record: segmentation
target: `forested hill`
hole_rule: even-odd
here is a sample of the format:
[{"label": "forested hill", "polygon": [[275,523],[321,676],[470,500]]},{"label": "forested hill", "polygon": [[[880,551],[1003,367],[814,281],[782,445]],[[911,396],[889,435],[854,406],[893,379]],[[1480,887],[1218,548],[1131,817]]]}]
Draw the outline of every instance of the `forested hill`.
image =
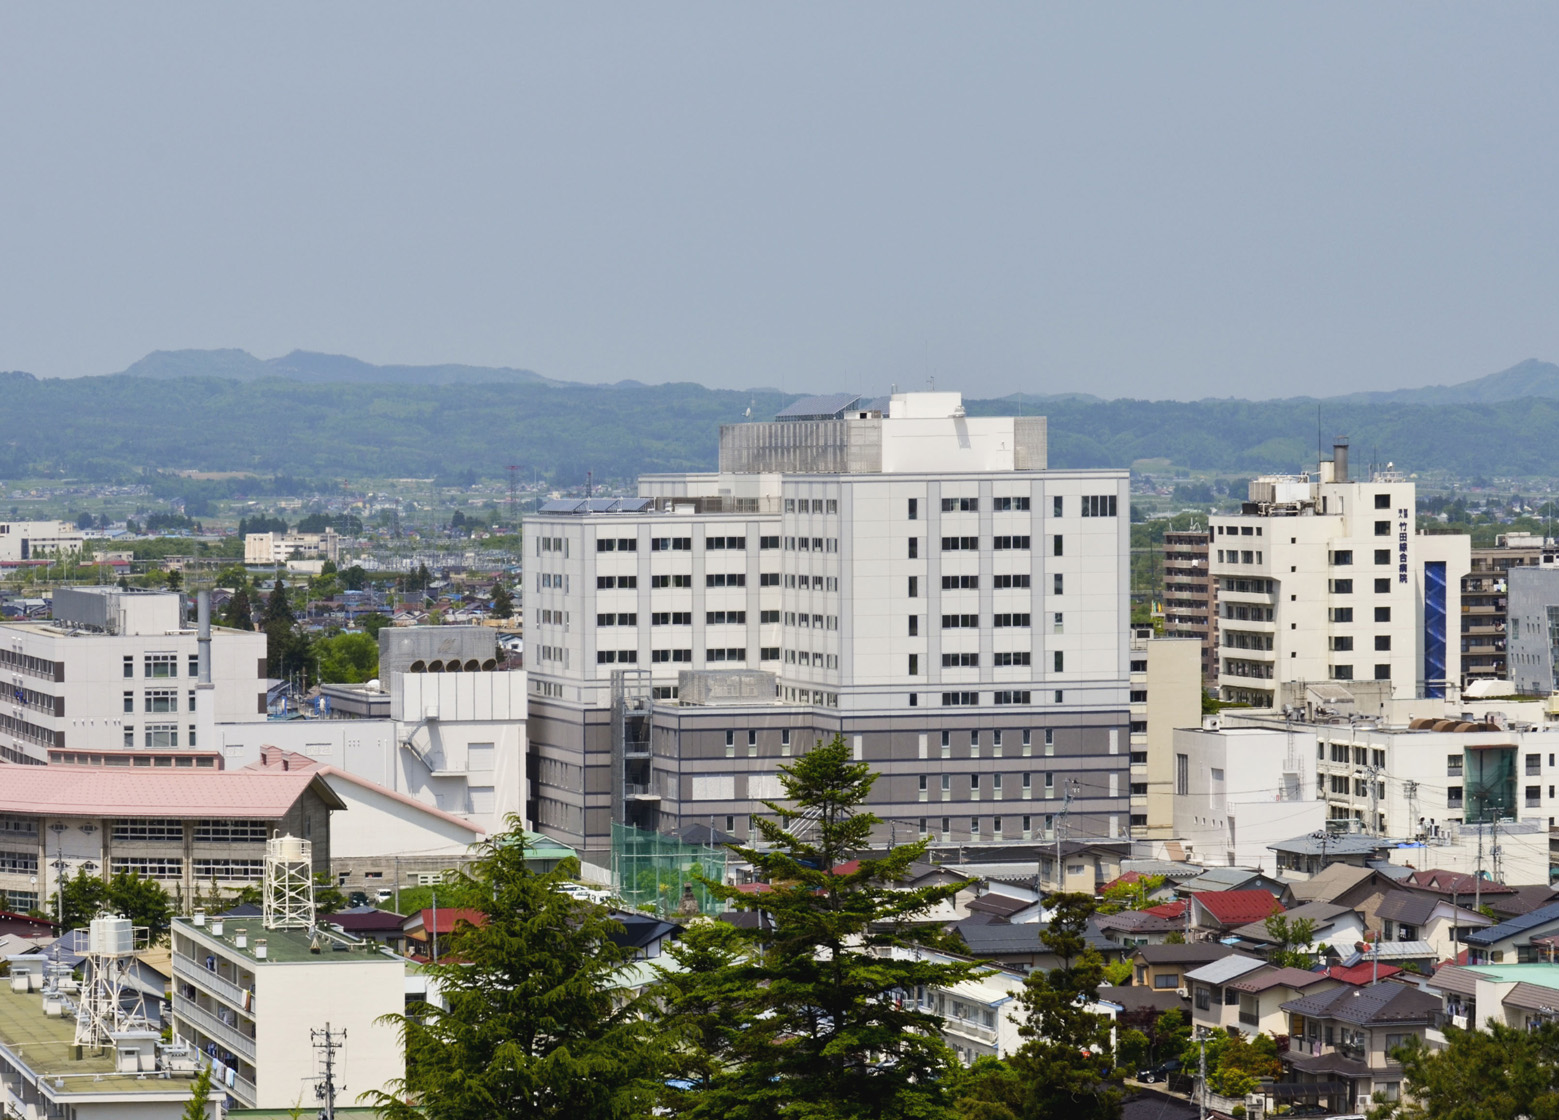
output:
[{"label": "forested hill", "polygon": [[[64,380],[0,373],[8,435],[0,443],[0,478],[48,474],[109,480],[151,469],[250,470],[315,478],[475,474],[496,479],[510,463],[562,484],[574,484],[592,470],[598,479],[628,478],[642,472],[714,467],[719,424],[771,416],[793,397],[770,391],[711,390],[695,384],[590,386],[524,379],[435,385],[173,376],[153,378],[121,375]],[[1559,400],[1546,397],[1477,403],[1334,400],[1153,402],[1072,396],[1023,401],[1021,411],[1049,415],[1052,465],[1072,467],[1126,466],[1141,458],[1166,458],[1184,466],[1241,472],[1301,469],[1315,461],[1319,421],[1324,436],[1351,435],[1356,462],[1387,458],[1406,471],[1446,468],[1461,475],[1559,475]],[[970,414],[1012,413],[1018,400],[968,400]]]}]

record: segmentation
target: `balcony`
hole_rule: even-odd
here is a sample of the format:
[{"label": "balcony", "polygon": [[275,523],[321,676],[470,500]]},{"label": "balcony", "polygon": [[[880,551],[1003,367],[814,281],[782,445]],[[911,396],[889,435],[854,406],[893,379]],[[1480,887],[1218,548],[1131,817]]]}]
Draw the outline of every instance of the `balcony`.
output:
[{"label": "balcony", "polygon": [[255,997],[240,986],[227,980],[216,972],[205,968],[186,958],[175,956],[173,960],[173,975],[186,980],[197,988],[217,997],[227,1003],[235,1010],[252,1012]]},{"label": "balcony", "polygon": [[627,799],[657,801],[661,800],[661,795],[653,791],[650,786],[644,784],[628,783],[624,785],[624,795]]},{"label": "balcony", "polygon": [[175,993],[173,1001],[173,1014],[196,1026],[214,1041],[226,1046],[229,1050],[254,1062],[256,1058],[255,1040],[246,1035],[235,1025],[224,1022],[218,1016]]}]

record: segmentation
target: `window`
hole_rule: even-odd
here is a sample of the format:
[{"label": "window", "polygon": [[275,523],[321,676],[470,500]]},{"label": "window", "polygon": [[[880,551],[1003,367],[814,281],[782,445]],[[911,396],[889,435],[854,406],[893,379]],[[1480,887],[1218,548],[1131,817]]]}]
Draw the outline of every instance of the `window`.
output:
[{"label": "window", "polygon": [[193,839],[198,842],[231,843],[264,843],[269,839],[270,827],[264,820],[228,819],[202,819],[195,822]]},{"label": "window", "polygon": [[1334,594],[1348,594],[1353,592],[1353,579],[1338,579],[1332,581],[1332,587],[1331,589]]},{"label": "window", "polygon": [[941,499],[941,512],[961,511],[966,512],[978,512],[978,498],[949,498],[945,497]]},{"label": "window", "polygon": [[196,880],[208,882],[213,879],[220,881],[259,881],[263,876],[264,860],[259,858],[249,859],[209,858],[198,857],[193,860],[193,873]]},{"label": "window", "polygon": [[1177,989],[1179,986],[1179,974],[1172,974],[1160,973],[1155,975],[1154,980],[1154,985],[1155,989]]},{"label": "window", "polygon": [[1031,587],[1031,577],[1027,574],[1004,574],[993,576],[993,587],[997,589],[1026,588]]},{"label": "window", "polygon": [[1379,509],[1391,509],[1391,497],[1389,493],[1378,493],[1374,495],[1374,508]]},{"label": "window", "polygon": [[178,880],[183,878],[183,861],[181,857],[114,856],[111,860],[111,870],[115,875],[124,872],[139,874],[141,877],[164,880]]},{"label": "window", "polygon": [[637,663],[637,650],[597,650],[597,664],[626,663]]},{"label": "window", "polygon": [[711,573],[706,575],[706,587],[712,588],[723,587],[744,587],[746,583],[746,577],[744,573]]},{"label": "window", "polygon": [[1053,536],[1053,555],[1058,557],[1064,555],[1064,539],[1062,535],[1058,534]]},{"label": "window", "polygon": [[1389,663],[1376,663],[1374,666],[1374,679],[1379,680],[1391,680],[1391,667]]},{"label": "window", "polygon": [[706,537],[706,550],[746,550],[746,537]]},{"label": "window", "polygon": [[182,842],[184,838],[184,827],[182,821],[175,819],[149,818],[129,818],[114,820],[112,827],[112,839],[116,841]]},{"label": "window", "polygon": [[977,668],[979,664],[979,655],[976,651],[972,653],[942,653],[942,666],[946,668],[969,667]]},{"label": "window", "polygon": [[657,612],[651,614],[652,626],[673,625],[691,625],[691,612]]},{"label": "window", "polygon": [[746,648],[711,648],[706,650],[705,657],[706,662],[746,662]]},{"label": "window", "polygon": [[150,724],[145,728],[144,737],[144,745],[149,748],[178,747],[178,726],[174,724]]},{"label": "window", "polygon": [[1053,594],[1058,595],[1063,594],[1064,583],[1063,580],[1063,574],[1056,572],[1053,576]]},{"label": "window", "polygon": [[998,512],[1019,511],[1028,511],[1030,507],[1030,498],[1026,496],[1017,496],[1013,497],[998,497],[993,499],[993,509]]},{"label": "window", "polygon": [[144,676],[150,678],[168,678],[177,676],[176,667],[177,655],[171,654],[147,654],[144,659]]},{"label": "window", "polygon": [[1353,554],[1352,550],[1335,550],[1331,557],[1333,566],[1345,566],[1353,564]]},{"label": "window", "polygon": [[918,559],[918,538],[910,537],[908,540],[908,559]]},{"label": "window", "polygon": [[942,706],[978,706],[978,692],[943,692],[942,697]]},{"label": "window", "polygon": [[1059,496],[1053,496],[1053,516],[1058,517],[1063,516],[1063,497]]},{"label": "window", "polygon": [[162,713],[178,711],[178,694],[176,689],[156,689],[146,691],[144,698],[144,711],[149,712]]},{"label": "window", "polygon": [[1176,754],[1176,795],[1181,796],[1189,796],[1189,756],[1185,754]]},{"label": "window", "polygon": [[780,538],[777,534],[772,536],[760,536],[760,550],[778,550],[780,547]]},{"label": "window", "polygon": [[198,677],[199,673],[199,658],[198,654],[192,654],[188,656],[188,675],[191,677]]},{"label": "window", "polygon": [[691,551],[691,538],[686,536],[681,538],[653,538],[651,542],[651,551]]},{"label": "window", "polygon": [[908,675],[913,676],[919,675],[919,654],[908,654]]},{"label": "window", "polygon": [[979,583],[979,575],[957,575],[953,576],[945,575],[941,577],[942,590],[969,589],[978,589]]},{"label": "window", "polygon": [[780,647],[760,647],[760,660],[765,661],[778,661],[780,658]]},{"label": "window", "polygon": [[780,587],[780,573],[760,573],[759,587]]},{"label": "window", "polygon": [[1336,623],[1351,623],[1353,620],[1353,608],[1349,607],[1329,608],[1329,620]]},{"label": "window", "polygon": [[134,698],[134,693],[130,691],[123,692],[123,711],[126,713],[133,713],[135,709]]},{"label": "window", "polygon": [[975,536],[954,536],[941,538],[941,547],[943,551],[979,551],[979,538]]},{"label": "window", "polygon": [[128,655],[123,657],[123,677],[130,678],[134,676],[134,656]]},{"label": "window", "polygon": [[910,497],[907,501],[907,520],[914,521],[918,519],[918,499]]},{"label": "window", "polygon": [[1053,672],[1064,672],[1064,651],[1053,651]]},{"label": "window", "polygon": [[1027,613],[998,613],[993,616],[993,626],[997,628],[1022,627],[1027,627],[1031,625],[1031,615]]},{"label": "window", "polygon": [[637,551],[637,540],[633,538],[598,538],[596,542],[596,552],[627,551]]},{"label": "window", "polygon": [[1016,651],[1012,652],[1000,652],[993,654],[993,664],[997,667],[1004,667],[1027,666],[1031,665],[1031,653],[1027,651]]},{"label": "window", "polygon": [[914,576],[908,577],[907,598],[918,598],[918,577]]},{"label": "window", "polygon": [[993,548],[998,551],[1009,550],[1029,550],[1031,537],[1026,535],[1016,536],[1008,536],[1003,535],[993,537]]},{"label": "window", "polygon": [[1085,517],[1117,517],[1117,495],[1094,495],[1081,498],[1081,514]]},{"label": "window", "polygon": [[777,624],[781,622],[781,612],[776,609],[760,611],[760,624]]},{"label": "window", "polygon": [[1031,704],[1031,692],[1026,690],[997,690],[993,695],[993,703],[997,705],[1011,705],[1016,704],[1027,705]]},{"label": "window", "polygon": [[918,635],[918,631],[919,615],[910,615],[908,618],[908,636],[914,637]]},{"label": "window", "polygon": [[979,628],[979,614],[947,614],[941,616],[941,625],[943,629],[964,628]]},{"label": "window", "polygon": [[1334,651],[1351,651],[1353,648],[1353,638],[1350,636],[1333,636],[1330,640],[1330,648]]},{"label": "window", "polygon": [[707,611],[706,616],[706,625],[734,624],[746,624],[746,611]]},{"label": "window", "polygon": [[1374,581],[1374,589],[1376,593],[1389,593],[1391,589],[1391,581],[1388,576],[1387,578],[1376,578]]},{"label": "window", "polygon": [[1378,651],[1388,651],[1392,649],[1390,635],[1376,635],[1374,639],[1375,649]]},{"label": "window", "polygon": [[1389,623],[1391,620],[1391,609],[1388,605],[1387,607],[1378,607],[1374,608],[1374,620],[1377,622],[1384,622]]},{"label": "window", "polygon": [[1339,680],[1354,680],[1353,669],[1352,665],[1332,665],[1331,672],[1332,679]]}]

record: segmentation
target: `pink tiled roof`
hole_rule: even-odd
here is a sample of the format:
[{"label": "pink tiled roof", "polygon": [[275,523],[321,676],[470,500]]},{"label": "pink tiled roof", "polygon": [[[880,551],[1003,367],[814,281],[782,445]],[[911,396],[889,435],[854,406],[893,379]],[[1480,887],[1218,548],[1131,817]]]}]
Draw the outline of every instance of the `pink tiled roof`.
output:
[{"label": "pink tiled roof", "polygon": [[260,760],[244,768],[242,772],[273,773],[296,773],[313,772],[325,777],[335,777],[382,796],[467,829],[476,837],[486,835],[482,829],[468,820],[461,818],[399,792],[383,786],[346,771],[319,762],[311,757],[295,752],[290,752],[271,745],[262,745]]},{"label": "pink tiled roof", "polygon": [[311,785],[333,810],[346,807],[316,773],[217,771],[22,765],[0,762],[0,812],[34,816],[104,817],[127,816],[157,816],[179,818],[245,817],[266,819],[283,816]]},{"label": "pink tiled roof", "polygon": [[1216,920],[1225,926],[1242,925],[1261,920],[1275,913],[1282,912],[1283,908],[1269,892],[1261,890],[1198,892],[1191,897]]},{"label": "pink tiled roof", "polygon": [[1180,918],[1184,915],[1187,904],[1183,899],[1146,908],[1141,912],[1168,919]]},{"label": "pink tiled roof", "polygon": [[1333,966],[1326,969],[1324,975],[1350,985],[1361,986],[1370,984],[1376,978],[1384,979],[1403,971],[1400,967],[1384,963],[1366,962],[1351,967]]}]

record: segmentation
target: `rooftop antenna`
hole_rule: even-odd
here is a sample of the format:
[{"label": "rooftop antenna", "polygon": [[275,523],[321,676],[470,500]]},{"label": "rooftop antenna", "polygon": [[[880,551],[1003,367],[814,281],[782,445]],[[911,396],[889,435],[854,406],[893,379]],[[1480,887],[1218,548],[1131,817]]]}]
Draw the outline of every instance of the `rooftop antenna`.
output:
[{"label": "rooftop antenna", "polygon": [[505,467],[508,478],[508,506],[509,520],[514,526],[518,527],[518,472],[522,469],[520,465],[510,464]]},{"label": "rooftop antenna", "polygon": [[262,922],[266,929],[309,929],[315,926],[315,906],[312,877],[312,846],[310,841],[288,835],[274,837],[267,841],[262,902]]}]

